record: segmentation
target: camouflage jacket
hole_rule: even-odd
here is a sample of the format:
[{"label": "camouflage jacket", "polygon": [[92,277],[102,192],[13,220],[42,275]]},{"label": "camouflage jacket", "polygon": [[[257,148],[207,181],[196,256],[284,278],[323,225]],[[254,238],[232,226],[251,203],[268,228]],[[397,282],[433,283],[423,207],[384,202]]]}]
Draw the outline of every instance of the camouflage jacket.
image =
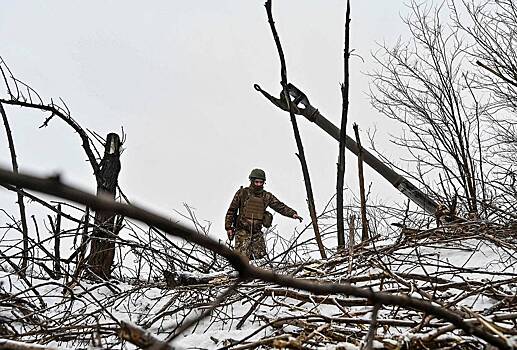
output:
[{"label": "camouflage jacket", "polygon": [[[243,204],[244,197],[247,193],[244,191],[249,191],[249,193],[253,193],[250,188],[243,188],[241,187],[235,194],[226,214],[225,219],[225,229],[228,230],[232,228],[232,224],[233,218],[236,213],[239,213],[239,216],[237,220],[237,225],[236,229],[240,229],[244,227],[243,220],[240,212],[243,208],[244,202]],[[279,200],[271,193],[267,191],[263,190],[261,194],[249,194],[255,196],[262,196],[264,201],[265,208],[271,208],[282,215],[289,217],[293,217],[297,212]]]}]

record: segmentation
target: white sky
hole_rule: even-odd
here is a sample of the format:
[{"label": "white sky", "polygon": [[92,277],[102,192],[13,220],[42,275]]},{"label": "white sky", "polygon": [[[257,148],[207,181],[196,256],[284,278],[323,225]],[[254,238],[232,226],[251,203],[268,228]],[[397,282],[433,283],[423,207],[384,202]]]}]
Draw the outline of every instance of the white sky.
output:
[{"label": "white sky", "polygon": [[[212,221],[214,234],[223,235],[223,216],[236,189],[247,184],[247,176],[253,167],[262,167],[269,177],[265,187],[308,219],[304,187],[289,117],[272,106],[253,89],[254,82],[276,95],[279,90],[279,62],[262,1],[153,1],[25,1],[3,0],[0,15],[0,53],[17,77],[28,83],[47,100],[63,97],[79,124],[103,134],[124,129],[127,135],[119,182],[128,196],[136,202],[170,215],[185,202],[196,208],[198,217]],[[341,111],[339,83],[343,80],[342,56],[345,1],[328,0],[322,1],[283,0],[274,2],[274,15],[287,59],[289,79],[307,93],[311,102],[328,118],[339,126]],[[389,130],[396,130],[389,120],[371,109],[367,98],[368,78],[362,73],[374,68],[371,52],[377,48],[376,42],[393,42],[407,31],[399,17],[408,12],[400,0],[352,0],[351,47],[365,60],[351,59],[351,93],[349,135],[354,135],[350,123],[357,122],[363,131],[363,143],[367,144],[366,129],[377,126],[381,138]],[[38,129],[46,115],[6,106],[16,144],[21,170],[41,174],[60,172],[66,181],[91,191],[95,190],[94,180],[77,136],[57,118],[45,129]],[[319,210],[335,191],[335,174],[338,144],[311,123],[300,119],[299,123]],[[394,199],[394,193],[383,179],[368,172],[367,183],[374,181],[373,195],[385,200]],[[348,152],[347,185],[356,187],[355,157]],[[9,153],[2,125],[0,141],[0,165],[9,166]],[[2,190],[0,194],[0,208],[14,205],[15,195]],[[288,231],[298,224],[286,219]]]}]

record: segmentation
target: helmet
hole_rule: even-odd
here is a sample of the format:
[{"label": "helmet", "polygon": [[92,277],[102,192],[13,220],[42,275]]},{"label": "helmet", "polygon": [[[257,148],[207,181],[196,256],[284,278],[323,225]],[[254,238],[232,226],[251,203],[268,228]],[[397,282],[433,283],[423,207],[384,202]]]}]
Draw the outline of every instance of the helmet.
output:
[{"label": "helmet", "polygon": [[266,177],[265,172],[261,169],[253,169],[250,174],[249,177],[250,181],[252,179],[260,179],[264,181],[266,181]]}]

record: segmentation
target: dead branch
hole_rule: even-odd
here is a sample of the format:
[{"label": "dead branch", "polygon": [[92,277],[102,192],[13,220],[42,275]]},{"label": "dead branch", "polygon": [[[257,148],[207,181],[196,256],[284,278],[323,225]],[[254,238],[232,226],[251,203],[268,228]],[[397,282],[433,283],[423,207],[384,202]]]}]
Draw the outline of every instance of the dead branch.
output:
[{"label": "dead branch", "polygon": [[61,110],[57,109],[54,104],[48,105],[38,104],[16,100],[12,100],[0,99],[0,103],[3,103],[7,105],[11,105],[30,108],[34,109],[38,109],[43,111],[50,112],[54,115],[58,116],[61,119],[73,129],[79,136],[81,138],[83,150],[84,150],[88,158],[90,164],[96,177],[98,176],[99,168],[96,158],[91,149],[90,141],[86,133],[79,124],[68,115],[64,114]]},{"label": "dead branch", "polygon": [[272,12],[272,0],[268,0],[265,4],[267,14],[272,34],[273,35],[280,59],[281,67],[280,71],[281,75],[281,83],[283,91],[283,97],[285,100],[287,108],[288,108],[298,151],[297,157],[300,161],[306,190],[308,207],[314,231],[322,259],[326,259],[326,253],[320,235],[312,187],[309,172],[301,139],[291,99],[288,89],[287,71],[284,54],[274,22]]},{"label": "dead branch", "polygon": [[362,147],[360,139],[358,125],[354,123],[353,127],[355,135],[357,145],[359,150],[358,155],[358,173],[359,181],[360,203],[361,212],[362,232],[362,241],[368,240],[369,236],[369,226],[367,217],[366,212],[366,204],[365,185],[363,168],[363,164]]},{"label": "dead branch", "polygon": [[[19,191],[17,194],[18,201],[17,199],[20,214],[21,226],[22,230],[23,242],[23,247],[21,267],[20,272],[24,273],[28,265],[28,256],[29,252],[28,247],[28,229],[27,224],[25,207],[23,194]],[[0,103],[0,114],[2,117],[5,129],[10,151],[12,167],[14,173],[18,173],[18,166],[16,153],[12,134],[6,112],[1,102]]]},{"label": "dead branch", "polygon": [[49,346],[34,344],[20,342],[11,340],[1,339],[0,340],[0,348],[6,350],[65,350],[67,349],[50,346]]},{"label": "dead branch", "polygon": [[119,337],[141,348],[146,349],[174,350],[175,348],[160,340],[153,336],[152,334],[136,325],[126,322],[122,321],[120,324],[120,328],[117,333]]},{"label": "dead branch", "polygon": [[41,192],[85,205],[95,210],[101,210],[110,211],[126,217],[145,222],[168,233],[199,245],[216,253],[227,259],[243,279],[257,279],[278,284],[287,287],[304,290],[317,294],[344,294],[366,299],[373,305],[397,305],[427,313],[452,323],[466,333],[477,337],[489,343],[502,349],[512,349],[505,337],[493,334],[492,330],[474,326],[470,323],[465,322],[463,317],[456,312],[435,306],[431,302],[410,297],[406,295],[399,295],[383,292],[375,292],[371,289],[366,289],[345,284],[323,283],[300,279],[278,274],[249,265],[245,258],[234,251],[208,237],[153,213],[138,207],[122,204],[109,199],[95,196],[63,184],[55,178],[45,179],[22,174],[15,174],[0,168],[0,182]]},{"label": "dead branch", "polygon": [[349,48],[350,26],[350,1],[347,0],[346,5],[345,25],[344,60],[344,81],[341,85],[342,105],[341,127],[339,137],[339,148],[337,168],[336,193],[336,211],[338,248],[344,248],[345,242],[344,223],[345,219],[343,213],[343,197],[344,183],[345,165],[346,133],[346,128],[348,116],[349,94],[349,64],[350,52]]}]

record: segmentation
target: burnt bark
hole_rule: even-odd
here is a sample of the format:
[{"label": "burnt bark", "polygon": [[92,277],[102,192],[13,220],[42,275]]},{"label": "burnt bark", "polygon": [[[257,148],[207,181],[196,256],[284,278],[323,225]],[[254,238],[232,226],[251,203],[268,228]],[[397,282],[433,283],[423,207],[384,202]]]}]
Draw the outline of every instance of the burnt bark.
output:
[{"label": "burnt bark", "polygon": [[[115,221],[115,215],[112,211],[97,210],[95,213],[95,226],[92,233],[90,252],[88,259],[88,266],[90,274],[104,279],[109,279],[111,275],[111,268],[114,260],[115,250],[115,244],[114,239],[117,232]],[[103,159],[100,163],[100,167],[97,186],[97,196],[115,199],[118,177],[121,168],[120,159],[120,151],[121,143],[120,138],[116,133],[111,133],[107,135]]]}]

